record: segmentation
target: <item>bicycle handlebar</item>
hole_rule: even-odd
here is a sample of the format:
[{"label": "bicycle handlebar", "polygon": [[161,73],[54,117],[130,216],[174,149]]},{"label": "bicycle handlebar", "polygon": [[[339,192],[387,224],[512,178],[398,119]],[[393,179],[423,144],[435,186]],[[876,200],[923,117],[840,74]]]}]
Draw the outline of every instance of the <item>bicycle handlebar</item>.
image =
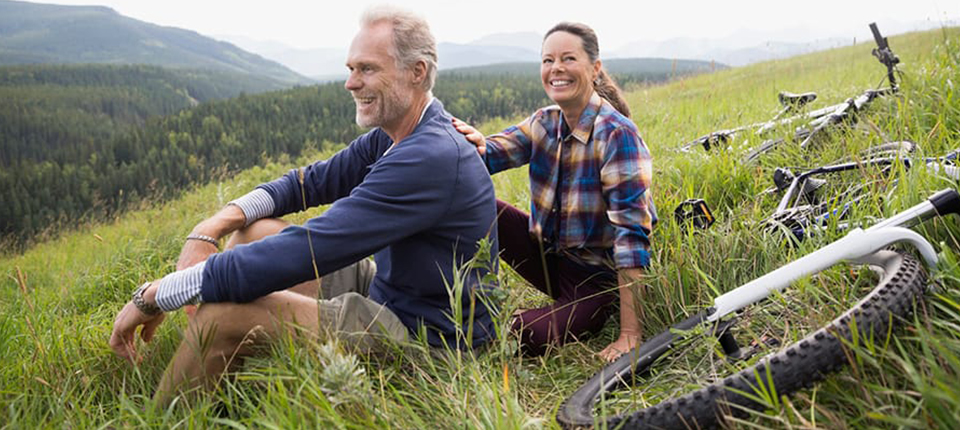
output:
[{"label": "bicycle handlebar", "polygon": [[887,70],[887,76],[891,86],[896,87],[897,85],[894,73],[894,68],[900,61],[889,46],[887,38],[881,35],[875,22],[869,25],[875,41],[877,45],[877,48],[873,49],[872,53],[880,62],[886,66]]},{"label": "bicycle handlebar", "polygon": [[881,36],[876,23],[870,23],[869,26],[873,35],[875,41],[879,49],[889,49],[889,46],[885,37]]},{"label": "bicycle handlebar", "polygon": [[960,214],[960,195],[956,190],[948,188],[940,191],[931,196],[925,201],[899,213],[867,229],[868,231],[893,226],[908,227],[919,223],[934,216],[945,216],[949,214]]}]

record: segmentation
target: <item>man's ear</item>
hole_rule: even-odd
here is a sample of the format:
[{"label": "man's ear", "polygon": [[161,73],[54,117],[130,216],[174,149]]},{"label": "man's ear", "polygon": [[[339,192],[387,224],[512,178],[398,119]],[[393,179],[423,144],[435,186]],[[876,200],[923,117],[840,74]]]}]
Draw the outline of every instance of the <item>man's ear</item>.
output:
[{"label": "man's ear", "polygon": [[418,86],[422,84],[427,78],[427,66],[426,62],[421,60],[416,62],[411,69],[413,73],[413,83]]}]

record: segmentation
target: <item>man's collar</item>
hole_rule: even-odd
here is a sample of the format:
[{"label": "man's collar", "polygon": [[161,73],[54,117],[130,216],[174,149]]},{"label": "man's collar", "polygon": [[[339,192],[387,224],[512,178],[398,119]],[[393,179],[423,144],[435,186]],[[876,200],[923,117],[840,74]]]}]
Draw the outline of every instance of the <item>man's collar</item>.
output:
[{"label": "man's collar", "polygon": [[424,107],[414,128],[419,125],[422,121],[427,112],[427,111],[436,99],[436,98],[431,95],[430,99],[426,105]]},{"label": "man's collar", "polygon": [[[436,98],[431,95],[429,101],[425,105],[422,110],[417,122],[414,126],[411,134],[416,131],[417,128],[423,120],[431,106],[433,105],[436,100]],[[393,149],[397,142],[392,143],[383,154],[385,155]]]}]

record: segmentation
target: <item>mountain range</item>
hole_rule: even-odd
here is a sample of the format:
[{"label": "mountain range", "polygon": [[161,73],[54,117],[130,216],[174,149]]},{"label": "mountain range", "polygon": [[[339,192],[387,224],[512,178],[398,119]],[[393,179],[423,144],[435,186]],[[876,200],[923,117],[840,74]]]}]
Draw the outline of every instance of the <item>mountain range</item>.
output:
[{"label": "mountain range", "polygon": [[204,69],[269,78],[286,86],[312,83],[309,79],[276,62],[243,50],[230,43],[216,40],[185,29],[159,26],[120,15],[112,9],[100,6],[67,6],[0,0],[0,65],[25,64],[60,64],[91,63],[156,65],[184,69]]},{"label": "mountain range", "polygon": [[[601,57],[606,60],[618,58],[657,58],[697,60],[733,66],[742,66],[762,61],[785,58],[857,43],[857,38],[850,36],[812,38],[810,29],[798,26],[763,32],[743,30],[718,38],[695,38],[685,37],[660,40],[638,40],[617,44],[615,49],[607,49],[601,44]],[[539,56],[542,35],[532,32],[494,33],[466,43],[442,42],[438,44],[441,69],[453,69],[503,63],[531,62]],[[215,35],[242,48],[276,60],[304,75],[321,80],[343,79],[345,75],[343,64],[346,56],[346,48],[298,49],[279,42],[261,41],[234,35]],[[886,22],[880,27],[884,35],[892,35],[957,23],[920,22]],[[866,23],[853,23],[858,26],[850,30],[852,34],[862,35],[860,42],[870,38]]]},{"label": "mountain range", "polygon": [[[347,47],[302,49],[280,43],[227,35],[208,37],[190,30],[161,26],[126,17],[109,8],[101,6],[67,6],[0,0],[0,65],[24,64],[75,63],[142,64],[184,69],[206,69],[245,75],[274,82],[277,87],[343,79],[346,75],[344,64]],[[698,60],[734,66],[797,55],[855,43],[857,39],[845,37],[826,38],[809,41],[809,31],[798,27],[763,33],[742,31],[717,39],[679,38],[658,41],[642,40],[623,43],[611,51],[602,45],[601,57],[606,61],[619,58],[653,58]],[[509,63],[533,62],[538,56],[542,36],[533,32],[494,33],[467,43],[438,43],[441,70]],[[909,30],[932,27],[935,23],[885,23],[884,34],[890,35]]]}]

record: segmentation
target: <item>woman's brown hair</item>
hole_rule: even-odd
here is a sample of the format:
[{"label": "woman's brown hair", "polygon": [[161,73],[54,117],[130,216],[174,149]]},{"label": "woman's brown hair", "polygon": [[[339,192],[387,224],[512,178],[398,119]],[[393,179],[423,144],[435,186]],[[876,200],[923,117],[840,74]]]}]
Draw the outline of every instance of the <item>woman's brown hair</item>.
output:
[{"label": "woman's brown hair", "polygon": [[[599,46],[596,34],[589,26],[580,23],[562,22],[556,25],[548,31],[544,37],[544,40],[552,34],[559,31],[565,32],[579,37],[591,63],[595,63],[599,58]],[[630,119],[630,110],[623,95],[622,91],[618,86],[613,78],[606,71],[602,66],[594,84],[594,88],[600,96],[612,104],[614,108],[626,117]]]}]

